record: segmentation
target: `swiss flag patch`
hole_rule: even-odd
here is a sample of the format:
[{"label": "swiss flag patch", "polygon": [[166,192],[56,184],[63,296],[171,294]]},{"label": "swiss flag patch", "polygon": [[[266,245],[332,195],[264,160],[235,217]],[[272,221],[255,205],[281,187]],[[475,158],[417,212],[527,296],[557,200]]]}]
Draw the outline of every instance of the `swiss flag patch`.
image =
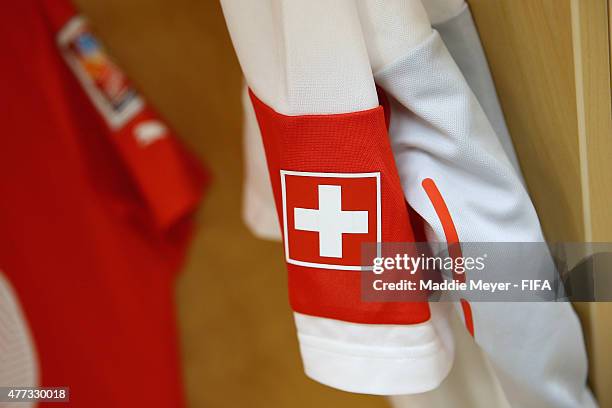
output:
[{"label": "swiss flag patch", "polygon": [[326,269],[349,270],[365,270],[361,256],[362,244],[381,242],[381,206],[380,173],[318,173],[281,170],[282,207],[285,251],[287,262],[295,265]]}]

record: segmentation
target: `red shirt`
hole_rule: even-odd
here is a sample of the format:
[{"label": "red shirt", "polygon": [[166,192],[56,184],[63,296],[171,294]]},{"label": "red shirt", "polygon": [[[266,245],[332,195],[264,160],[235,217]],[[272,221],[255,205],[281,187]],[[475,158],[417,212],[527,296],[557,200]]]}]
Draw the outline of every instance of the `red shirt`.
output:
[{"label": "red shirt", "polygon": [[40,361],[42,386],[70,386],[72,407],[175,407],[184,405],[181,381],[174,303],[173,282],[189,240],[189,216],[199,201],[204,179],[196,162],[184,152],[173,135],[109,58],[83,22],[75,19],[73,7],[65,0],[22,0],[3,3],[0,30],[0,266],[16,289],[30,325]]}]

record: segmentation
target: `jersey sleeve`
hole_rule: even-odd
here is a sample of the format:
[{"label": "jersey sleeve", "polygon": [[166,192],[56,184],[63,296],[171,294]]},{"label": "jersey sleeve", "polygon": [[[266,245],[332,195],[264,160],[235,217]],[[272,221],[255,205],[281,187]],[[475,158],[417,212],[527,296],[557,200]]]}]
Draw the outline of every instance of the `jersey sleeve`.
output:
[{"label": "jersey sleeve", "polygon": [[[289,279],[289,296],[294,315],[306,375],[324,384],[351,392],[388,395],[423,392],[436,387],[448,373],[452,360],[452,346],[445,342],[427,301],[404,303],[362,302],[360,288],[361,262],[359,248],[362,243],[404,242],[415,240],[389,141],[383,108],[379,106],[354,1],[326,2],[264,2],[252,10],[242,2],[229,0],[222,3],[232,40],[251,92],[250,97],[259,125],[283,241]],[[318,29],[314,31],[306,29],[315,21]]]}]

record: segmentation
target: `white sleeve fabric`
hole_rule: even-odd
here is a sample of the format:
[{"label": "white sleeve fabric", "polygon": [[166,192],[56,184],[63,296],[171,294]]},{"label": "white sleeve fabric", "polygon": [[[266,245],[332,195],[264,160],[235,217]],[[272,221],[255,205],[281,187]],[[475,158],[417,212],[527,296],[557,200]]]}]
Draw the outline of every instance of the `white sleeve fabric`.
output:
[{"label": "white sleeve fabric", "polygon": [[262,101],[279,113],[287,115],[322,114],[343,113],[369,109],[378,106],[378,100],[361,31],[358,15],[353,0],[340,0],[331,4],[322,0],[304,1],[268,0],[253,2],[234,0],[223,0],[221,4],[232,41],[248,85]]},{"label": "white sleeve fabric", "polygon": [[461,13],[462,11],[467,5],[464,0],[422,0],[422,4],[425,9],[432,26],[435,26],[441,23],[451,20]]},{"label": "white sleeve fabric", "polygon": [[269,176],[264,148],[253,106],[248,93],[248,87],[245,83],[242,91],[243,125],[243,141],[244,175],[242,205],[242,218],[251,232],[258,238],[274,241],[281,241],[281,232],[275,205],[271,183]]},{"label": "white sleeve fabric", "polygon": [[[522,178],[522,174],[511,138],[508,130],[482,45],[468,5],[461,0],[459,4],[455,4],[457,0],[452,0],[449,11],[436,16],[438,22],[432,25],[438,31],[443,41],[483,110],[504,150],[515,170]],[[433,0],[426,0],[423,5],[431,4]],[[442,15],[451,15],[450,19],[443,19]],[[434,3],[441,0],[435,0]]]},{"label": "white sleeve fabric", "polygon": [[[391,138],[406,197],[410,204],[427,222],[431,228],[430,241],[446,241],[442,226],[428,197],[421,184],[425,178],[433,179],[446,202],[462,242],[544,242],[536,213],[521,180],[480,104],[436,31],[432,31],[426,39],[399,57],[394,53],[384,56],[384,49],[404,49],[402,35],[385,37],[385,46],[376,44],[377,21],[381,18],[369,19],[367,12],[362,15],[368,50],[377,56],[375,80],[391,97]],[[532,303],[472,302],[472,309],[476,341],[488,356],[511,405],[518,407],[586,407],[595,406],[586,384],[587,361],[580,325],[571,305],[567,303]],[[546,268],[554,268],[552,260],[542,260]],[[397,46],[390,46],[389,42],[396,42]]]},{"label": "white sleeve fabric", "polygon": [[[357,7],[354,0],[336,0],[332,2],[321,0],[287,1],[275,0],[252,2],[233,0],[223,0],[222,5],[229,31],[248,85],[261,100],[278,112],[287,115],[324,114],[355,112],[378,106],[378,99],[363,38]],[[356,323],[294,313],[305,371],[313,379],[330,386],[351,392],[386,395],[420,393],[437,387],[447,374],[452,364],[453,352],[446,320],[437,306],[432,308],[430,320],[420,324],[410,325],[381,325]],[[254,128],[249,128],[252,135],[256,133]]]},{"label": "white sleeve fabric", "polygon": [[[33,387],[39,385],[39,373],[37,357],[26,320],[19,304],[17,296],[14,290],[2,273],[0,271],[0,387]],[[0,405],[7,408],[16,407],[33,407],[34,403],[7,403]]]},{"label": "white sleeve fabric", "polygon": [[[453,367],[448,377],[437,389],[424,393],[389,397],[389,402],[392,408],[424,408],[441,407],[464,408],[511,408],[489,362],[484,356],[481,348],[477,346],[473,339],[465,329],[463,319],[456,313],[449,314],[456,346],[455,359]],[[447,303],[450,308],[453,304]]]}]

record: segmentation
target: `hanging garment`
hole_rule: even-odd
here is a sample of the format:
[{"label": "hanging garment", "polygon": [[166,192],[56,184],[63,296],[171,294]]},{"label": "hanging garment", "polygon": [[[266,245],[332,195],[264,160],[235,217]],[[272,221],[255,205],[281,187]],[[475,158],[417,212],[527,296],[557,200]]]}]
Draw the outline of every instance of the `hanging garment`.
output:
[{"label": "hanging garment", "polygon": [[[413,116],[393,98],[390,131],[407,198],[432,227],[429,236],[432,241],[446,241],[430,200],[421,187],[422,180],[436,176],[436,167],[444,163],[444,173],[457,174],[452,179],[451,197],[462,195],[461,191],[473,191],[485,198],[489,195],[494,199],[484,201],[483,205],[496,205],[500,191],[507,195],[507,207],[501,206],[496,209],[500,217],[485,217],[489,209],[465,205],[467,218],[459,218],[459,238],[466,241],[543,241],[539,223],[522,183],[515,156],[480,45],[468,11],[464,6],[457,9],[459,13],[456,22],[438,20],[440,31],[446,34],[467,78],[467,83],[444,48],[436,32],[422,29],[424,13],[408,9],[415,6],[409,2],[385,2],[384,6],[378,2],[360,2],[362,21],[372,66],[380,72],[376,79],[393,95],[400,86],[389,86],[382,70],[397,60],[414,60],[411,72],[414,78],[409,87],[415,96],[415,104],[411,108],[426,106],[428,115],[434,115],[439,121],[433,127],[419,117]],[[506,393],[511,395],[514,406],[525,404],[548,406],[590,406],[592,402],[585,384],[586,362],[580,327],[569,304],[499,304],[481,311],[483,304],[476,305],[476,313],[472,317],[477,342],[494,361],[494,366]],[[249,223],[260,236],[273,237],[278,226],[263,222],[274,218],[260,214],[271,214],[271,189],[252,189],[246,197],[253,201],[245,203],[245,216],[255,209],[259,219],[252,218]],[[524,347],[531,341],[523,334],[529,325],[541,325],[546,330],[562,330],[565,336],[555,336],[555,343],[544,351],[540,342],[533,342],[530,351]],[[553,366],[569,362],[568,369],[558,376],[545,376],[545,372]],[[415,159],[420,169],[411,168],[406,158],[408,154],[417,155],[425,147],[424,160]],[[442,150],[449,133],[452,149],[458,147],[458,155],[448,158]],[[247,152],[247,168],[256,170],[261,160]],[[432,136],[424,138],[435,126],[443,126],[446,137]],[[245,147],[253,146],[262,149],[252,134],[248,132]],[[516,344],[506,345],[509,331],[520,337]],[[415,49],[431,50],[433,61],[425,59]],[[407,135],[422,144],[411,148],[403,139]],[[473,97],[468,83],[487,108],[483,110]],[[247,131],[254,128],[248,124],[253,117],[247,104],[246,109]],[[454,92],[461,98],[448,102],[449,110],[444,99]],[[520,319],[526,309],[533,317],[531,323]],[[491,167],[483,171],[474,167],[482,163],[482,157]],[[480,153],[476,156],[466,156],[473,146]],[[283,30],[290,30],[290,22],[285,20]],[[554,392],[557,387],[565,388],[565,393]],[[466,234],[463,230],[472,225],[477,225]],[[396,70],[403,74],[407,68],[402,66]],[[234,38],[235,47],[240,48],[240,41]],[[481,324],[486,326],[482,333],[477,331]],[[533,336],[541,336],[538,330],[532,330]],[[430,177],[423,175],[431,169]],[[463,150],[463,142],[470,147]],[[455,103],[465,99],[465,104]],[[531,379],[524,382],[524,375]]]},{"label": "hanging garment", "polygon": [[[453,323],[453,335],[457,342],[455,363],[451,373],[441,387],[426,393],[392,397],[391,402],[394,407],[423,407],[443,405],[451,405],[459,407],[472,407],[506,406],[505,398],[489,365],[483,358],[481,350],[472,344],[472,338],[460,332],[466,329],[455,322],[459,319],[449,312],[445,313]],[[243,113],[243,142],[245,167],[243,197],[243,218],[250,230],[259,238],[273,240],[282,240],[260,132],[246,85],[245,85],[242,99]],[[436,9],[427,8],[428,15],[433,16],[442,26],[435,26],[441,33],[446,43],[445,32],[451,36],[449,49],[455,56],[455,49],[460,57],[460,68],[479,100],[486,98],[487,103],[485,111],[492,122],[498,124],[497,129],[505,130],[505,124],[489,71],[477,37],[477,48],[463,43],[461,36],[455,39],[451,37],[466,31],[464,26],[458,34],[452,19],[446,23],[447,16],[455,17],[458,13],[462,16],[469,15],[464,2],[458,4],[442,5],[438,3]],[[516,164],[516,157],[507,131],[498,133],[503,145],[509,147],[507,152]],[[463,370],[471,370],[468,378]],[[467,55],[463,55],[463,50],[470,51]],[[507,139],[503,140],[505,134]]]},{"label": "hanging garment", "polygon": [[155,112],[106,53],[86,23],[66,0],[24,0],[4,4],[0,32],[2,74],[0,101],[3,134],[0,145],[0,268],[12,282],[31,330],[40,369],[40,386],[70,386],[72,407],[178,407],[184,405],[174,307],[174,282],[190,238],[190,216],[200,200],[205,175],[197,162],[181,147],[171,129]]},{"label": "hanging garment", "polygon": [[[227,23],[248,84],[252,91],[251,97],[262,132],[279,217],[284,221],[285,245],[289,274],[290,301],[293,309],[306,373],[317,381],[348,391],[378,394],[413,393],[435,388],[448,372],[453,351],[445,342],[446,327],[438,327],[435,315],[426,302],[402,303],[367,303],[359,301],[360,265],[358,249],[362,241],[408,241],[413,239],[403,194],[399,194],[397,176],[388,142],[384,113],[380,108],[361,31],[356,3],[344,0],[331,3],[323,1],[295,2],[258,2],[252,5],[233,1],[222,2]],[[327,217],[339,221],[336,229]],[[317,30],[310,29],[315,21]],[[258,19],[247,18],[256,14]]]}]

